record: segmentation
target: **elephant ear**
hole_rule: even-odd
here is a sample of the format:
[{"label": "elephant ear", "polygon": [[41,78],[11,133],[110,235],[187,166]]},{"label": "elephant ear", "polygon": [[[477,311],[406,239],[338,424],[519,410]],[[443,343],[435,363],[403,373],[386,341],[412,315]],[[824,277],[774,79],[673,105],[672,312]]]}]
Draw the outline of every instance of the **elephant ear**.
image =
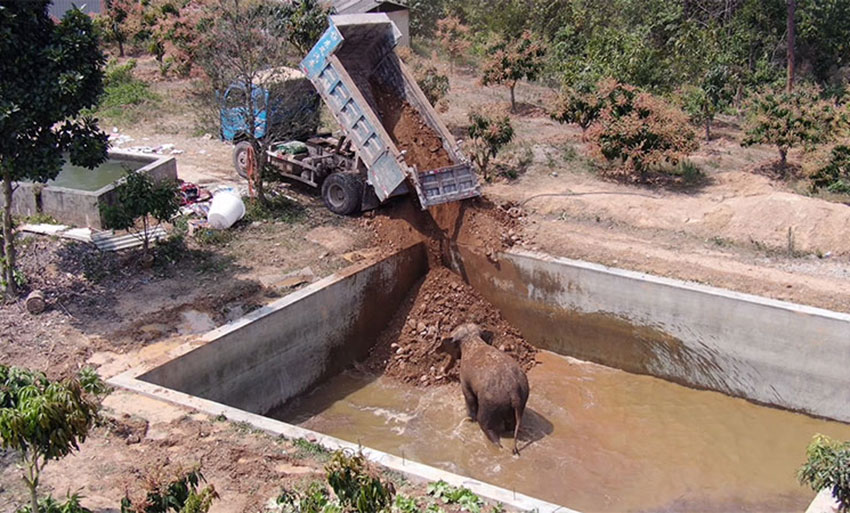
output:
[{"label": "elephant ear", "polygon": [[494,337],[494,333],[492,331],[488,330],[481,330],[480,335],[481,339],[489,345],[491,345],[493,341]]}]

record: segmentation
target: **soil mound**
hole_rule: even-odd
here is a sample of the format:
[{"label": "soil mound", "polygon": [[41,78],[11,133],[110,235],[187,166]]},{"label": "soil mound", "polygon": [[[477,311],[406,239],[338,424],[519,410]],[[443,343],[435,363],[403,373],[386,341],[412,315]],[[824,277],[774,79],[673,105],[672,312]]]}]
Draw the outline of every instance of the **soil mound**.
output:
[{"label": "soil mound", "polygon": [[418,111],[410,104],[377,83],[372,83],[372,90],[378,106],[378,111],[382,124],[400,150],[406,152],[404,158],[406,163],[421,172],[449,166],[454,164],[444,147],[441,139],[435,131],[425,123]]},{"label": "soil mound", "polygon": [[502,317],[498,310],[458,276],[445,267],[437,267],[430,271],[420,286],[412,291],[379,339],[366,363],[368,370],[378,373],[382,372],[389,376],[411,384],[426,386],[457,381],[459,365],[455,365],[443,375],[443,368],[448,360],[448,356],[435,350],[439,342],[457,326],[467,322],[475,322],[494,333],[493,345],[517,360],[523,369],[527,371],[535,365],[536,349],[524,340],[519,332]]}]

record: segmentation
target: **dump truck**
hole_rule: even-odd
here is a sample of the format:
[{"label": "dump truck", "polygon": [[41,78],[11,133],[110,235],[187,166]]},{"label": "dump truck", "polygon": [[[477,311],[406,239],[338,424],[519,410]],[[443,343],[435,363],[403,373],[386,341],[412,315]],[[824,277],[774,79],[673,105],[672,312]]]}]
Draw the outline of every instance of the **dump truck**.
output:
[{"label": "dump truck", "polygon": [[268,152],[269,164],[286,176],[321,189],[324,202],[331,211],[345,215],[376,207],[391,197],[414,192],[422,209],[481,195],[480,187],[472,166],[394,50],[401,33],[385,14],[330,15],[328,28],[301,63],[301,71],[310,80],[339,125],[341,135],[321,134],[302,141],[288,141],[272,144]]}]

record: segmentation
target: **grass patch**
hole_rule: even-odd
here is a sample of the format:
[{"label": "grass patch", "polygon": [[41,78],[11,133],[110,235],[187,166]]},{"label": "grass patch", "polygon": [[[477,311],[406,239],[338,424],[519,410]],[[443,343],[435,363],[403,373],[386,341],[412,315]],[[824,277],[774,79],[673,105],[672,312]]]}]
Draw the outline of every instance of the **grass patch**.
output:
[{"label": "grass patch", "polygon": [[232,257],[221,256],[213,254],[208,254],[202,256],[197,262],[195,268],[195,272],[199,274],[219,274],[227,270],[229,266],[233,263]]},{"label": "grass patch", "polygon": [[299,438],[297,439],[291,440],[292,445],[297,449],[296,455],[299,459],[314,458],[320,461],[326,461],[329,459],[330,453],[327,449],[319,444],[315,443],[303,438]]},{"label": "grass patch", "polygon": [[161,98],[151,90],[149,84],[134,77],[133,72],[136,66],[136,61],[132,59],[123,64],[119,64],[115,61],[110,61],[105,71],[104,84],[104,92],[96,112],[97,116],[116,123],[125,124],[133,123],[139,120],[143,113],[159,103]]},{"label": "grass patch", "polygon": [[21,218],[18,224],[59,224],[57,220],[53,217],[48,214],[40,213],[35,213],[35,214]]},{"label": "grass patch", "polygon": [[210,228],[200,228],[194,232],[194,237],[197,243],[202,246],[224,246],[231,242],[234,238],[234,233],[230,230],[221,230]]},{"label": "grass patch", "polygon": [[282,195],[272,197],[268,197],[265,204],[254,198],[250,198],[245,201],[246,209],[246,213],[244,219],[246,222],[265,221],[278,221],[290,224],[295,223],[303,219],[306,214],[306,209],[298,203]]}]

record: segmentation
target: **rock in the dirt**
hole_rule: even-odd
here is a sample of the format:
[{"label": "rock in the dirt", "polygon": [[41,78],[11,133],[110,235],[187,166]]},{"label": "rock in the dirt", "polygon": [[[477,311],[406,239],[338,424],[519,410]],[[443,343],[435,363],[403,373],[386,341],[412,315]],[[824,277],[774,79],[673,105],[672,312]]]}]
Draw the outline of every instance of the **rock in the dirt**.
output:
[{"label": "rock in the dirt", "polygon": [[25,306],[27,310],[30,314],[36,315],[41,313],[45,310],[46,306],[46,302],[43,293],[39,290],[34,290],[26,297],[25,302]]}]

